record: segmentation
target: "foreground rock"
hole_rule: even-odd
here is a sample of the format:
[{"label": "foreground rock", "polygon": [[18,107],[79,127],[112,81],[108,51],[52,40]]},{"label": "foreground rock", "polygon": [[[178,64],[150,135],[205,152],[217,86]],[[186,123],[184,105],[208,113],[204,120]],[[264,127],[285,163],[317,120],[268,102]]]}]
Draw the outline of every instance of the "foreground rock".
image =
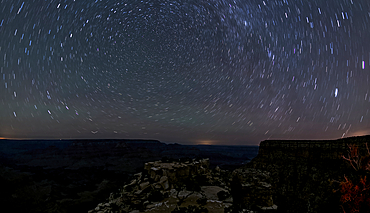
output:
[{"label": "foreground rock", "polygon": [[[209,170],[209,159],[191,160],[184,162],[166,162],[158,161],[146,163],[144,167],[144,172],[135,174],[133,180],[128,184],[117,194],[112,193],[107,202],[98,204],[96,208],[89,211],[89,213],[108,212],[173,212],[185,207],[189,209],[196,209],[203,212],[225,212],[232,211],[233,199],[230,193],[231,192],[238,196],[242,195],[243,199],[239,201],[248,203],[245,205],[240,205],[239,209],[248,212],[246,208],[256,209],[257,205],[260,210],[267,208],[276,209],[272,201],[270,184],[266,182],[268,179],[268,174],[252,169],[247,171],[237,170],[232,173],[222,170],[217,167],[213,170]],[[237,185],[242,184],[241,194],[235,193],[238,190],[229,188]],[[262,193],[251,200],[252,195],[246,192],[251,189],[254,194]]]}]

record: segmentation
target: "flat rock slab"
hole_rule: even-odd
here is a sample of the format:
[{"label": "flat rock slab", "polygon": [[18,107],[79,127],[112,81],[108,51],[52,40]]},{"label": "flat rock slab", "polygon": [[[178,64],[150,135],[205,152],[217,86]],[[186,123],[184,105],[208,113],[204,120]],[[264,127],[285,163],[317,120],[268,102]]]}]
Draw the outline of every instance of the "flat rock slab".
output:
[{"label": "flat rock slab", "polygon": [[206,196],[207,200],[216,200],[217,202],[218,198],[217,193],[221,191],[226,191],[226,192],[228,191],[223,188],[218,186],[202,186],[201,188],[204,193]]}]

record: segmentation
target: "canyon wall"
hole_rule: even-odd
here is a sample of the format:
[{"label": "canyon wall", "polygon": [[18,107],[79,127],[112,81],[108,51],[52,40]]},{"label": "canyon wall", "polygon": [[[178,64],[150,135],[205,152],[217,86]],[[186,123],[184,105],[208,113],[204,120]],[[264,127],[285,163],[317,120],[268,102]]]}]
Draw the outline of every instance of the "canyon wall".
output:
[{"label": "canyon wall", "polygon": [[274,194],[273,196],[274,200],[279,207],[279,212],[341,212],[339,200],[340,194],[338,190],[340,188],[338,181],[343,181],[345,173],[348,176],[354,172],[350,166],[342,157],[343,155],[348,156],[348,145],[353,144],[357,145],[362,156],[367,153],[366,142],[370,141],[370,136],[361,136],[334,140],[318,141],[296,140],[269,140],[261,142],[258,156],[244,167],[260,169],[270,172]]}]

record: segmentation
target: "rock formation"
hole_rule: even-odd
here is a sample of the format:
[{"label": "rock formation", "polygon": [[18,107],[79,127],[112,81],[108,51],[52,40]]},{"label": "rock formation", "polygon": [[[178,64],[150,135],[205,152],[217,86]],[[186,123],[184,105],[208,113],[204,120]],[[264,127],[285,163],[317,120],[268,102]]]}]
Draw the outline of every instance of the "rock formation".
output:
[{"label": "rock formation", "polygon": [[263,170],[269,172],[273,191],[272,195],[274,203],[278,204],[280,212],[342,212],[339,201],[340,194],[332,191],[338,191],[339,187],[338,181],[343,180],[344,174],[348,175],[352,173],[353,169],[348,166],[350,165],[341,158],[342,155],[347,155],[349,144],[356,144],[359,148],[360,152],[366,152],[366,148],[365,143],[370,141],[370,136],[363,137],[355,137],[329,141],[265,141],[261,142],[258,156],[243,168],[253,168]]},{"label": "rock formation", "polygon": [[174,188],[174,185],[185,181],[191,177],[195,175],[199,175],[206,174],[209,170],[208,171],[209,165],[209,159],[204,159],[197,161],[175,162],[164,162],[160,161],[145,163],[144,169],[149,176],[150,180],[156,182],[160,181],[161,179],[165,179],[166,184],[167,188]]},{"label": "rock formation", "polygon": [[270,210],[276,210],[277,206],[273,204],[271,187],[269,174],[256,169],[236,170],[231,173],[217,167],[211,171],[209,168],[209,159],[197,160],[192,159],[184,162],[176,161],[158,161],[145,163],[144,172],[135,174],[130,183],[125,185],[119,193],[111,195],[107,202],[98,204],[96,208],[88,212],[91,213],[116,212],[171,212],[176,209],[183,208],[202,208],[206,209],[210,212],[226,212],[232,209],[233,200],[244,204],[238,206],[238,210],[251,213],[250,209],[263,211]]}]

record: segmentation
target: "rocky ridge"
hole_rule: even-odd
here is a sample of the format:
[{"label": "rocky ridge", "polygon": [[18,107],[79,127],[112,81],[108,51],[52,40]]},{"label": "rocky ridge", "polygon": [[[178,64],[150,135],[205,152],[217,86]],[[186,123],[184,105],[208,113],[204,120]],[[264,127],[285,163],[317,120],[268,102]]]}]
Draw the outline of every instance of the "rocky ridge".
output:
[{"label": "rocky ridge", "polygon": [[264,172],[256,169],[236,170],[232,172],[225,171],[217,167],[213,170],[209,169],[209,159],[196,160],[194,159],[182,162],[178,161],[158,161],[145,163],[144,171],[140,173],[136,173],[130,183],[123,186],[119,193],[112,193],[106,202],[100,203],[88,213],[135,212],[186,212],[185,208],[196,210],[199,212],[231,212],[236,209],[241,212],[263,212],[276,210],[277,206],[273,204],[272,194],[272,190],[269,173]]},{"label": "rocky ridge", "polygon": [[367,153],[366,143],[370,140],[370,136],[362,136],[360,137],[353,137],[334,140],[319,140],[315,141],[299,140],[287,140],[281,141],[269,140],[261,142],[258,156],[243,167],[246,168],[253,168],[264,171],[268,171],[270,175],[273,188],[272,196],[274,200],[279,207],[279,212],[289,213],[304,212],[314,212],[318,213],[335,212],[343,212],[341,207],[340,198],[340,186],[339,181],[344,180],[344,176],[352,175],[354,171],[349,164],[342,157],[348,155],[348,145],[353,144],[358,147],[360,153]]}]

